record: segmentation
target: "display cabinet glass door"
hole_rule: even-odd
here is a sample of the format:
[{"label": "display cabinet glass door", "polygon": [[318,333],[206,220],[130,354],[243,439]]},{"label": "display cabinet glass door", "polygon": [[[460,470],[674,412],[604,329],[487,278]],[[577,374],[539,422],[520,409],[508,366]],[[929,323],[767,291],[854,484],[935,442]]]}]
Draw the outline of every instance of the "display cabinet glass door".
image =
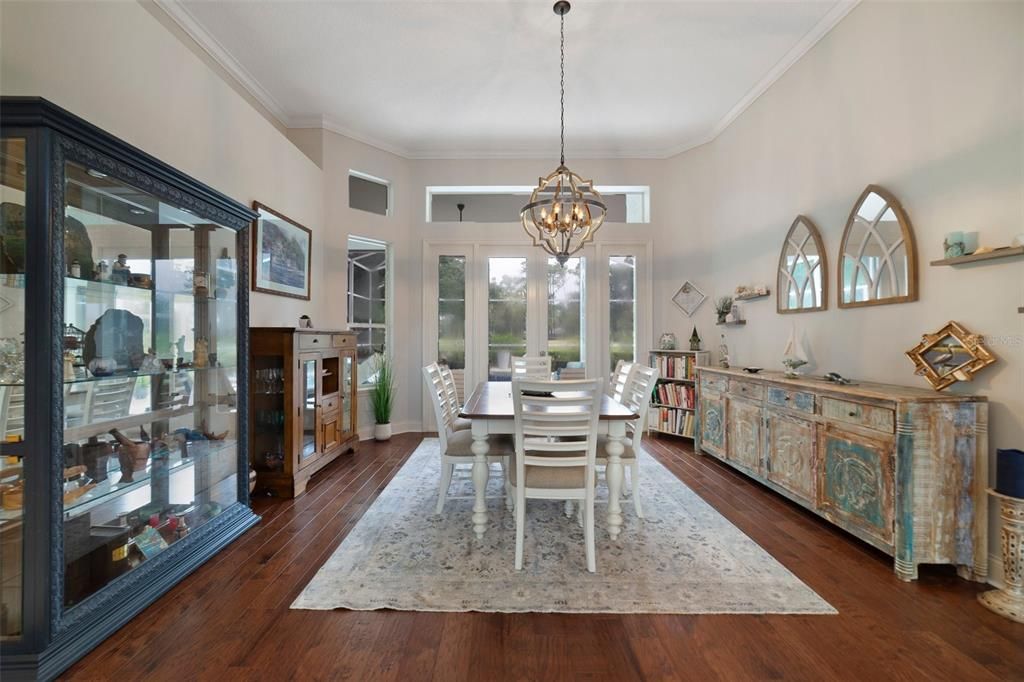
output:
[{"label": "display cabinet glass door", "polygon": [[25,421],[25,340],[26,230],[25,215],[28,173],[26,153],[26,139],[19,137],[5,137],[0,144],[0,269],[0,428],[2,432],[0,471],[0,616],[0,638],[7,641],[20,639],[22,632],[24,523],[23,518],[25,479],[21,456],[26,445]]},{"label": "display cabinet glass door", "polygon": [[301,400],[299,408],[299,416],[302,426],[302,431],[299,464],[299,469],[312,462],[318,454],[319,450],[317,446],[317,414],[319,390],[320,366],[319,356],[301,356],[300,361]]},{"label": "display cabinet glass door", "polygon": [[341,431],[343,436],[352,432],[354,422],[352,394],[352,387],[354,367],[354,355],[350,353],[341,353],[340,358],[341,386],[340,392],[341,414]]},{"label": "display cabinet glass door", "polygon": [[238,265],[236,232],[153,196],[98,169],[70,161],[64,166],[64,306],[63,433],[64,605],[69,608],[158,554],[238,501],[237,328]]}]

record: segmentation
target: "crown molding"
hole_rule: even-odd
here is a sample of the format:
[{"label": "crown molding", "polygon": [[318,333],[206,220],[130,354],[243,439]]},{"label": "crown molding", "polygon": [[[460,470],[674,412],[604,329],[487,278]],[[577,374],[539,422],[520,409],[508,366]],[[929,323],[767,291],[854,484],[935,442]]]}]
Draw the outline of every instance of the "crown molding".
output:
[{"label": "crown molding", "polygon": [[[349,128],[332,116],[315,114],[290,116],[281,104],[195,18],[178,0],[152,0],[172,19],[233,78],[286,128],[310,129],[321,128],[405,159],[414,160],[515,159],[546,159],[552,156],[551,149],[531,149],[510,151],[436,150],[412,150]],[[854,9],[862,0],[837,0],[828,12],[706,133],[688,139],[667,149],[652,150],[612,151],[595,149],[572,152],[571,157],[577,159],[667,159],[714,141],[762,95]]]},{"label": "crown molding", "polygon": [[191,13],[186,7],[177,0],[152,0],[156,5],[168,16],[223,68],[240,85],[266,109],[284,128],[291,127],[289,116],[284,108],[259,81],[238,62],[231,54]]}]

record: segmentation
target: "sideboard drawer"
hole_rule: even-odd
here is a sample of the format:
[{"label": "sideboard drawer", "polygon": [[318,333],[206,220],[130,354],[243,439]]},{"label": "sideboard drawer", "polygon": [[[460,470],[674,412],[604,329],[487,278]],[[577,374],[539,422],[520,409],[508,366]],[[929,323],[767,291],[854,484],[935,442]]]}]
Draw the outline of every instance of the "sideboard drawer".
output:
[{"label": "sideboard drawer", "polygon": [[778,387],[768,387],[767,402],[772,405],[813,414],[815,410],[815,395],[811,393],[789,390]]},{"label": "sideboard drawer", "polygon": [[331,335],[327,334],[297,334],[298,340],[298,345],[300,349],[325,349],[331,347]]},{"label": "sideboard drawer", "polygon": [[822,397],[822,416],[837,421],[861,426],[888,433],[895,433],[895,421],[894,412],[890,409],[852,402]]},{"label": "sideboard drawer", "polygon": [[725,392],[728,387],[728,382],[727,378],[720,375],[701,372],[700,375],[701,387],[704,389],[712,390],[720,392]]},{"label": "sideboard drawer", "polygon": [[764,384],[738,380],[730,380],[729,393],[734,396],[756,401],[760,401],[764,399]]},{"label": "sideboard drawer", "polygon": [[331,338],[333,348],[355,348],[356,337],[352,334],[334,334]]}]

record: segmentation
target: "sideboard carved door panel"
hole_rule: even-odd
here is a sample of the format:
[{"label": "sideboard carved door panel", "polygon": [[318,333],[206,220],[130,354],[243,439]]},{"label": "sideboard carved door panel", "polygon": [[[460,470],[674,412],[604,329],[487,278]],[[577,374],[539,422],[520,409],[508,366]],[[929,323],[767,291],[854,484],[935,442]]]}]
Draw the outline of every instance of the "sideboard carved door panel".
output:
[{"label": "sideboard carved door panel", "polygon": [[726,447],[726,425],[725,401],[721,394],[711,391],[702,390],[699,403],[700,414],[701,444],[703,448],[720,457],[725,457]]},{"label": "sideboard carved door panel", "polygon": [[816,425],[812,422],[786,415],[769,409],[766,413],[767,447],[765,455],[766,477],[773,482],[809,503],[814,503],[816,496],[817,444],[816,439]]},{"label": "sideboard carved door panel", "polygon": [[887,544],[891,544],[893,536],[893,502],[892,498],[894,482],[893,439],[885,436],[872,437],[849,431],[829,424],[824,427],[819,448],[821,460],[819,464],[819,503],[823,512]]},{"label": "sideboard carved door panel", "polygon": [[762,433],[761,429],[762,413],[760,406],[741,400],[735,400],[730,397],[727,401],[729,413],[727,433],[728,442],[727,459],[742,469],[754,473],[762,473]]}]

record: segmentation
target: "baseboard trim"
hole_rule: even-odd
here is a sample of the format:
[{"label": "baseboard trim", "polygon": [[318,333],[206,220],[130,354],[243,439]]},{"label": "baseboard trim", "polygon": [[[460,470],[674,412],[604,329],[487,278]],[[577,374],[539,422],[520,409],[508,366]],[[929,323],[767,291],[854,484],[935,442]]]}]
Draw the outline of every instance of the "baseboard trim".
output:
[{"label": "baseboard trim", "polygon": [[[407,421],[392,424],[392,431],[393,435],[412,432],[422,432],[422,423],[414,421]],[[362,425],[359,429],[359,441],[373,440],[374,423],[367,425]]]}]

